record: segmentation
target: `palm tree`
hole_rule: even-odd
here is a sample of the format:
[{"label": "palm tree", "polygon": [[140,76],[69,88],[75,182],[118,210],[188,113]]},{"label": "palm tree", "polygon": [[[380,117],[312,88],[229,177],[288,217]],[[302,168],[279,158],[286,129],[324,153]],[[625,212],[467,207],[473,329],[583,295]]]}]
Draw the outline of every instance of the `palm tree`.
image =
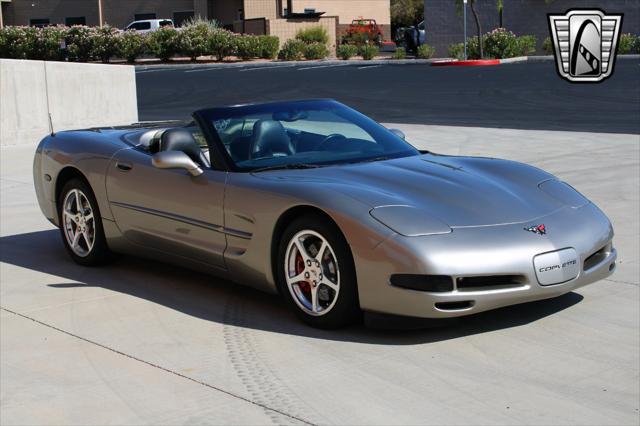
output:
[{"label": "palm tree", "polygon": [[[473,14],[476,26],[479,51],[480,58],[484,57],[483,56],[483,52],[482,33],[480,20],[476,6],[476,2],[480,0],[468,0],[471,10]],[[503,4],[504,0],[496,0],[496,7],[499,14],[500,20],[500,24],[502,27],[502,16]],[[456,0],[456,7],[459,13],[464,5],[463,4],[463,0]],[[549,3],[555,0],[545,0],[546,3]]]},{"label": "palm tree", "polygon": [[[477,9],[476,8],[476,0],[468,0],[472,12],[474,17],[475,24],[476,24],[478,44],[479,50],[480,59],[484,58],[483,57],[483,51],[482,34],[481,25]],[[456,0],[456,7],[459,13],[464,6],[463,0]],[[499,5],[501,6],[503,0],[497,0]]]}]

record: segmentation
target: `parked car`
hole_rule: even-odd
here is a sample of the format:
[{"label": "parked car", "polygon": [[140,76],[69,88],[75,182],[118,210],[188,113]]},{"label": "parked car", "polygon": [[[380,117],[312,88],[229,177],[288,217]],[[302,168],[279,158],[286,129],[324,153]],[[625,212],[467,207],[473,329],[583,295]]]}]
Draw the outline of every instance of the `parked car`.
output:
[{"label": "parked car", "polygon": [[146,33],[154,31],[160,28],[168,26],[172,27],[175,25],[171,19],[150,19],[148,20],[141,20],[135,21],[129,24],[124,30],[135,30],[141,33]]},{"label": "parked car", "polygon": [[[395,41],[398,46],[408,48],[406,49],[411,50],[414,45],[415,47],[416,39],[416,30],[414,26],[408,27],[401,27],[396,30]],[[419,44],[422,45],[426,43],[426,36],[425,25],[424,20],[418,24]]]},{"label": "parked car", "polygon": [[543,170],[521,163],[493,158],[442,155],[416,149],[405,140],[401,131],[387,129],[360,113],[333,100],[304,100],[209,108],[194,112],[191,123],[162,123],[58,132],[43,139],[37,149],[33,165],[35,190],[42,213],[57,227],[70,257],[80,265],[97,265],[108,260],[114,251],[203,270],[245,285],[280,294],[301,319],[314,327],[340,327],[358,319],[363,312],[430,318],[457,317],[515,304],[559,296],[613,274],[617,252],[612,244],[613,228],[605,214],[575,189]]},{"label": "parked car", "polygon": [[345,39],[349,39],[356,34],[365,34],[370,42],[374,43],[381,46],[383,41],[383,33],[381,28],[374,19],[357,19],[352,21],[345,35]]}]

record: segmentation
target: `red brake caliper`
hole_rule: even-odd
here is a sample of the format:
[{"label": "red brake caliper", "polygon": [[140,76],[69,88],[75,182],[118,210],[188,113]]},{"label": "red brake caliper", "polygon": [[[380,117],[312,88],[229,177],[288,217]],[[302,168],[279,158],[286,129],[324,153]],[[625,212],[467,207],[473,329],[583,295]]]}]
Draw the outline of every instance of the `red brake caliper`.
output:
[{"label": "red brake caliper", "polygon": [[[297,275],[303,272],[305,268],[304,261],[301,255],[298,252],[296,259],[296,275]],[[302,292],[304,293],[306,297],[310,297],[311,289],[309,283],[305,281],[301,281],[297,283]]]}]

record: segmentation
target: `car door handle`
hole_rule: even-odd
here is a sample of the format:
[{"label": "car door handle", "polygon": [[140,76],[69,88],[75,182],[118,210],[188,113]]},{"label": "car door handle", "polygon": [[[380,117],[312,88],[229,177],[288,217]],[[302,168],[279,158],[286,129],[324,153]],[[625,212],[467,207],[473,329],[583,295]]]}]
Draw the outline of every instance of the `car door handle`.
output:
[{"label": "car door handle", "polygon": [[120,171],[127,172],[131,170],[133,166],[131,164],[127,163],[118,162],[117,161],[116,166]]}]

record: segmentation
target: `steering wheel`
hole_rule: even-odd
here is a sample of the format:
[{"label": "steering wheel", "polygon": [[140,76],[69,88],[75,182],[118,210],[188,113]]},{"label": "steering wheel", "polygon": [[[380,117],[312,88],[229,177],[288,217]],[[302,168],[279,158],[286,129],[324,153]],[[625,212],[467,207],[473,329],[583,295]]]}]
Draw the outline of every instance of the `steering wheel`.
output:
[{"label": "steering wheel", "polygon": [[345,135],[335,133],[327,136],[326,136],[318,146],[317,149],[321,151],[327,150],[330,143],[341,141],[346,139]]}]

